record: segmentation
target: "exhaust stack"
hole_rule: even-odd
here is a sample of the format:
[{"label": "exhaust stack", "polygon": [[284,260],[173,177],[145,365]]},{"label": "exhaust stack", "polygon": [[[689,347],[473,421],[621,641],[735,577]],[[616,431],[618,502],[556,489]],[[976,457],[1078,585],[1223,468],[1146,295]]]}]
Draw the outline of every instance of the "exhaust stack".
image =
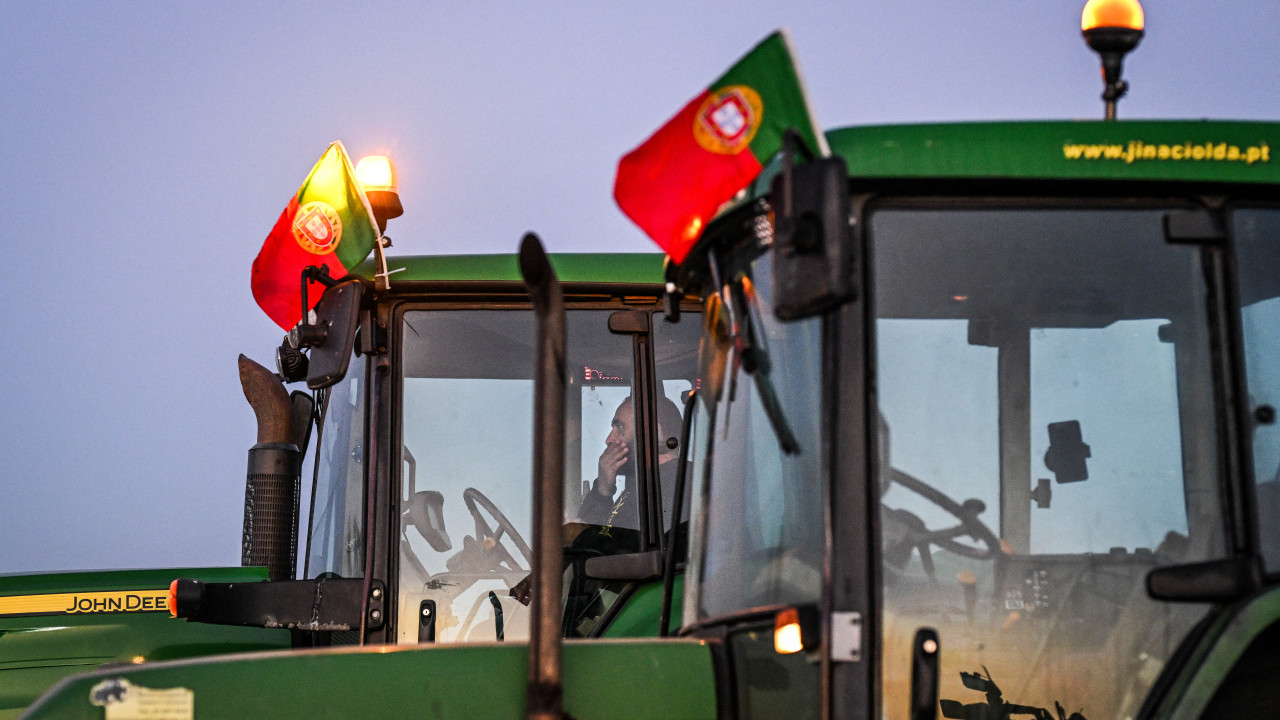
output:
[{"label": "exhaust stack", "polygon": [[267,566],[270,580],[288,580],[294,577],[296,567],[301,460],[295,428],[293,404],[281,381],[268,369],[240,354],[239,373],[244,393],[257,418],[257,442],[249,451],[246,483],[242,545],[242,566]]}]

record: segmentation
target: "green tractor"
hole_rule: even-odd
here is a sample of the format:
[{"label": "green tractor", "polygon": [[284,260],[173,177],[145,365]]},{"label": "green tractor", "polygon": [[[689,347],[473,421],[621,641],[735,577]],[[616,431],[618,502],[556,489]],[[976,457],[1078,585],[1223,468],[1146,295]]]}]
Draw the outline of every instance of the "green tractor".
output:
[{"label": "green tractor", "polygon": [[[279,375],[241,357],[241,379],[259,421],[258,442],[249,453],[242,567],[0,576],[0,717],[15,717],[58,679],[79,671],[217,654],[317,646],[519,641],[528,637],[530,502],[534,320],[515,256],[392,257],[390,288],[376,289],[372,262],[323,292],[315,325],[328,327],[327,342],[303,354],[285,342],[278,353]],[[661,515],[660,464],[680,426],[666,411],[689,395],[696,372],[698,324],[668,324],[662,311],[662,256],[655,254],[578,254],[553,257],[564,287],[572,381],[566,394],[565,422],[579,429],[566,443],[565,502],[578,533],[565,544],[576,592],[561,625],[568,637],[658,635],[661,554],[670,520]],[[617,414],[624,405],[631,451],[616,470],[614,493],[633,499],[615,519],[576,514],[597,481],[599,459]],[[299,531],[299,469],[313,427],[318,428],[308,526]],[[310,381],[314,393],[287,392],[279,377]],[[659,418],[671,427],[658,443]],[[198,622],[172,620],[170,609]]]},{"label": "green tractor", "polygon": [[[688,562],[681,623],[675,638],[551,642],[547,632],[524,643],[378,645],[223,657],[106,669],[67,679],[29,710],[27,717],[102,717],[114,704],[96,696],[118,687],[138,703],[181,694],[205,718],[261,715],[338,717],[371,712],[463,717],[569,714],[574,717],[1090,718],[1265,715],[1273,704],[1274,636],[1280,620],[1275,520],[1280,441],[1275,363],[1280,304],[1280,171],[1270,158],[1280,123],[1170,122],[1041,122],[847,128],[827,133],[834,157],[769,170],[736,207],[722,214],[669,279],[678,291],[702,303],[696,326],[702,345],[682,451],[690,502]],[[532,530],[531,552],[561,551],[574,483],[543,469],[539,502],[553,506]],[[526,625],[561,629],[576,586],[575,560],[542,578]],[[557,424],[552,411],[541,416],[534,452],[573,448],[573,423]],[[577,360],[542,380],[540,395],[572,402]],[[388,514],[374,537],[393,549],[409,524]],[[407,430],[379,453],[404,465]],[[616,555],[615,568],[644,566],[643,550]],[[423,601],[400,586],[398,616]],[[384,382],[409,386],[413,373],[391,371]],[[372,630],[390,644],[393,630]]]},{"label": "green tractor", "polygon": [[[462,491],[467,517],[447,518],[434,498],[418,522],[412,498],[431,486],[408,458],[422,458],[407,395],[436,365],[415,369],[397,349],[445,331],[406,307],[362,328],[355,348],[388,348],[339,375],[392,399],[363,426],[376,445],[327,428],[331,446],[374,465],[360,523],[355,491],[318,489],[307,572],[314,619],[326,587],[361,578],[343,613],[356,638],[289,619],[314,644],[362,643],[102,668],[63,680],[26,711],[25,718],[186,718],[408,716],[455,718],[801,718],[1006,720],[1257,717],[1275,712],[1280,618],[1280,422],[1280,332],[1280,166],[1271,157],[1280,122],[1107,121],[858,126],[827,132],[831,155],[805,161],[784,154],[708,226],[679,265],[669,265],[644,317],[608,309],[610,334],[629,333],[651,399],[598,403],[624,433],[629,413],[646,435],[636,533],[619,522],[582,526],[583,505],[617,459],[586,450],[585,380],[613,377],[612,365],[575,360],[571,292],[533,238],[522,247],[521,268],[533,309],[520,337],[536,359],[518,376],[531,382],[533,503],[489,508],[466,478],[489,459],[466,451],[468,467],[430,466]],[[1123,27],[1085,34],[1103,56],[1108,119],[1124,90],[1119,59],[1138,39]],[[177,587],[188,616],[251,605],[241,588],[270,582]],[[656,360],[657,328],[698,336],[696,370],[680,362],[672,392]],[[427,553],[460,525],[476,530],[453,565]],[[685,403],[677,435],[664,420],[660,394]],[[362,406],[340,387],[328,391],[328,409]],[[606,637],[641,624],[660,637]],[[428,624],[447,601],[455,623]],[[507,379],[498,370],[456,377]],[[610,519],[628,506],[617,494]],[[486,588],[511,587],[512,601]]]}]

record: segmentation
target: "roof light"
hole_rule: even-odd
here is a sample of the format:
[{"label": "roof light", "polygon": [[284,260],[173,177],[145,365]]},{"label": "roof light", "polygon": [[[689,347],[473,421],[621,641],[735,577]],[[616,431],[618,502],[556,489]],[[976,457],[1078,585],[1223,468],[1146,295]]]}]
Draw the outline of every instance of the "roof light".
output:
[{"label": "roof light", "polygon": [[1105,103],[1105,119],[1114,121],[1116,114],[1116,102],[1127,92],[1128,83],[1121,79],[1123,56],[1137,46],[1143,35],[1145,20],[1142,8],[1137,0],[1088,0],[1083,10],[1081,23],[1082,31],[1088,45],[1100,55],[1105,86],[1102,97]]},{"label": "roof light", "polygon": [[360,159],[356,168],[357,179],[365,191],[376,190],[398,192],[397,179],[394,166],[388,157],[380,155],[370,155]]},{"label": "roof light", "polygon": [[394,165],[388,156],[372,155],[360,158],[356,168],[356,177],[369,201],[380,231],[385,231],[387,220],[404,214],[398,192],[398,176]]},{"label": "roof light", "polygon": [[1140,31],[1144,29],[1144,12],[1138,0],[1089,0],[1084,7],[1081,24],[1082,31],[1088,31],[1093,29],[1106,27],[1115,28],[1126,28],[1131,30]]}]

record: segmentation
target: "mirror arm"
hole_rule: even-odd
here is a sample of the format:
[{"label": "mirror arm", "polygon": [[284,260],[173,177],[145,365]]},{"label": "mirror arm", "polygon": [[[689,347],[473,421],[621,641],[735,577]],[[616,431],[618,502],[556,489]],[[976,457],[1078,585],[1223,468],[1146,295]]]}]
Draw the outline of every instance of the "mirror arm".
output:
[{"label": "mirror arm", "polygon": [[301,324],[308,325],[308,316],[310,308],[308,293],[309,281],[314,281],[323,285],[327,288],[337,285],[339,281],[330,275],[327,264],[321,266],[307,266],[300,272],[300,295],[302,307],[301,318]]}]

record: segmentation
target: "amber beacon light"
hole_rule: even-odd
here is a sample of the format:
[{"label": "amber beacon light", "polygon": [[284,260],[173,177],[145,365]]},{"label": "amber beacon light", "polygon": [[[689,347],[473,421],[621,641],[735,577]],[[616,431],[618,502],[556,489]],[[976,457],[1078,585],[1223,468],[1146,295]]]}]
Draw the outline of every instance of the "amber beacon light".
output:
[{"label": "amber beacon light", "polygon": [[398,192],[398,177],[393,163],[388,157],[380,155],[369,155],[361,158],[357,164],[356,171],[357,179],[365,193],[379,226],[380,231],[385,231],[387,220],[403,215],[403,209]]},{"label": "amber beacon light", "polygon": [[1105,119],[1115,120],[1117,102],[1127,91],[1128,83],[1121,79],[1123,57],[1136,47],[1143,35],[1144,25],[1144,13],[1138,0],[1089,0],[1084,7],[1081,24],[1083,34],[1088,45],[1100,55],[1105,88],[1102,97],[1105,103]]}]

